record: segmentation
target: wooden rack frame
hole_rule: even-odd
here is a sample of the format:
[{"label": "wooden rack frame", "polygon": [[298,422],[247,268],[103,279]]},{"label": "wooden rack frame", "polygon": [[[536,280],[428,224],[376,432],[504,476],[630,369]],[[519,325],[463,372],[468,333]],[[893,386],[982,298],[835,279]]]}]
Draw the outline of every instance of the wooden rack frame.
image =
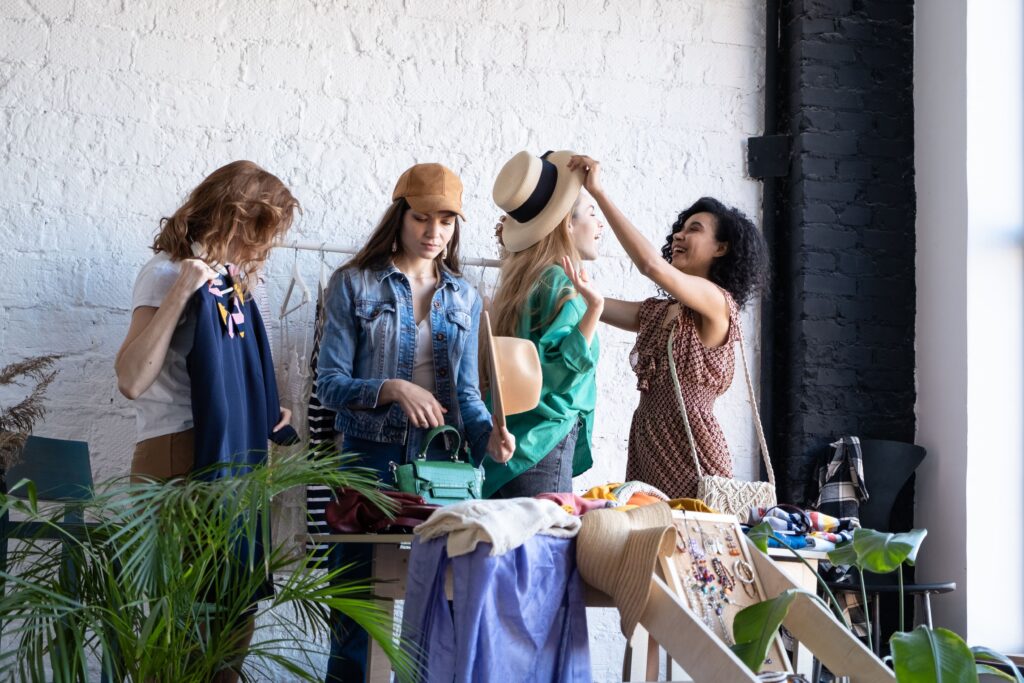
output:
[{"label": "wooden rack frame", "polygon": [[[651,597],[639,622],[657,643],[698,683],[756,682],[758,678],[736,656],[725,642],[692,611],[686,598],[680,596],[662,576],[652,576]],[[793,602],[783,624],[800,642],[806,646],[835,674],[849,676],[851,683],[886,683],[895,681],[895,676],[873,653],[842,625],[820,601],[802,593]],[[760,552],[742,533],[734,516],[675,512],[674,517],[688,521],[700,518],[701,524],[731,525],[740,540],[743,555],[752,565],[760,595],[767,599],[799,586],[768,557]]]}]

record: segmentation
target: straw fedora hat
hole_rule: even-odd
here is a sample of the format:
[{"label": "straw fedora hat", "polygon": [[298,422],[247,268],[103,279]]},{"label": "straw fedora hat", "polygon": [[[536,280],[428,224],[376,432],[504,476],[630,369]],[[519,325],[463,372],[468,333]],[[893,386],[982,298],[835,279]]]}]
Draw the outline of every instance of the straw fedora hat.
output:
[{"label": "straw fedora hat", "polygon": [[542,372],[537,349],[531,341],[513,337],[494,336],[492,332],[489,313],[485,310],[483,330],[488,357],[487,364],[492,407],[492,416],[496,425],[505,426],[505,416],[530,411],[538,405],[542,386]]},{"label": "straw fedora hat", "polygon": [[503,165],[495,181],[492,193],[493,200],[507,215],[502,231],[502,240],[506,249],[512,252],[519,252],[535,244],[553,231],[558,224],[570,211],[583,185],[585,174],[581,168],[571,172],[566,166],[574,153],[569,150],[546,152],[541,158],[522,150]]},{"label": "straw fedora hat", "polygon": [[615,509],[593,510],[582,517],[582,526],[577,538],[577,564],[581,576],[587,583],[612,597],[620,612],[620,625],[624,636],[630,638],[646,607],[650,596],[652,577],[660,557],[673,555],[675,548],[675,535],[670,507],[666,503],[660,502],[624,511]]}]

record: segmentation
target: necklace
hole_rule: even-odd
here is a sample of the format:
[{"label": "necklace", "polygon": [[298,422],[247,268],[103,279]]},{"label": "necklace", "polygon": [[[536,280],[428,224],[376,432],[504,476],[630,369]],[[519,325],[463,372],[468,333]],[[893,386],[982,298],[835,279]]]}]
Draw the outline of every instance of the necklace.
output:
[{"label": "necklace", "polygon": [[[735,584],[726,572],[719,573],[718,568],[724,569],[718,556],[710,559],[711,567],[716,569],[714,574],[708,570],[706,563],[703,568],[709,579],[706,584],[707,589],[705,593],[708,606],[715,615],[721,627],[723,638],[730,645],[734,642],[724,620],[724,613],[727,605],[731,604],[732,600],[729,596]],[[708,539],[711,539],[712,550],[720,556],[722,549],[717,540],[705,533],[698,518],[696,530],[701,536],[703,546],[707,547]],[[714,583],[717,578],[719,586],[715,587]]]},{"label": "necklace", "polygon": [[719,558],[715,557],[711,561],[712,568],[716,575],[724,593],[727,595],[731,594],[735,587],[735,581],[732,575]]},{"label": "necklace", "polygon": [[[721,630],[721,638],[731,645],[733,641],[723,617],[726,605],[732,602],[726,592],[724,583],[719,587],[715,587],[716,575],[708,569],[706,542],[707,537],[699,523],[693,527],[693,531],[699,534],[701,539],[700,545],[690,534],[684,520],[682,527],[687,539],[687,549],[691,559],[691,573],[689,581],[690,590],[701,610],[704,622],[713,633],[716,629],[711,623],[711,614],[715,617]],[[712,559],[712,567],[716,561],[721,564],[717,557]],[[677,548],[680,539],[677,526]]]}]

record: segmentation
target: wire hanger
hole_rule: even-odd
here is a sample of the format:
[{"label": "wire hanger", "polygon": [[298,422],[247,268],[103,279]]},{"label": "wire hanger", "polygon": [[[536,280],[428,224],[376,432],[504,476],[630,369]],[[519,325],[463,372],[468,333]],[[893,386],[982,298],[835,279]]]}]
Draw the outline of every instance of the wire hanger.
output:
[{"label": "wire hanger", "polygon": [[321,293],[327,290],[329,282],[329,276],[326,265],[325,249],[326,243],[322,243],[319,251],[320,257],[319,285]]},{"label": "wire hanger", "polygon": [[[298,310],[310,302],[311,298],[310,290],[305,283],[298,268],[298,250],[293,251],[295,255],[291,277],[286,293],[282,302],[279,319],[283,319],[288,315]],[[289,309],[289,303],[296,288],[298,288],[301,294],[301,298],[300,302]]]}]

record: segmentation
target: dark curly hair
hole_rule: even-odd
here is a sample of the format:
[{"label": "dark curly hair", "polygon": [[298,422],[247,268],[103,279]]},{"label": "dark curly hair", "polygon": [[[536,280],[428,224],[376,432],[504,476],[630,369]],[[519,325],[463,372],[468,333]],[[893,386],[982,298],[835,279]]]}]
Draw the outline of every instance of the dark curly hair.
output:
[{"label": "dark curly hair", "polygon": [[660,252],[667,262],[672,260],[672,237],[683,228],[688,219],[697,213],[708,212],[716,218],[715,237],[719,242],[728,242],[728,249],[724,255],[715,259],[710,266],[709,279],[730,293],[738,306],[742,307],[758,293],[767,289],[769,277],[767,248],[763,237],[750,219],[738,209],[726,206],[716,199],[709,197],[702,197],[678,216]]}]

